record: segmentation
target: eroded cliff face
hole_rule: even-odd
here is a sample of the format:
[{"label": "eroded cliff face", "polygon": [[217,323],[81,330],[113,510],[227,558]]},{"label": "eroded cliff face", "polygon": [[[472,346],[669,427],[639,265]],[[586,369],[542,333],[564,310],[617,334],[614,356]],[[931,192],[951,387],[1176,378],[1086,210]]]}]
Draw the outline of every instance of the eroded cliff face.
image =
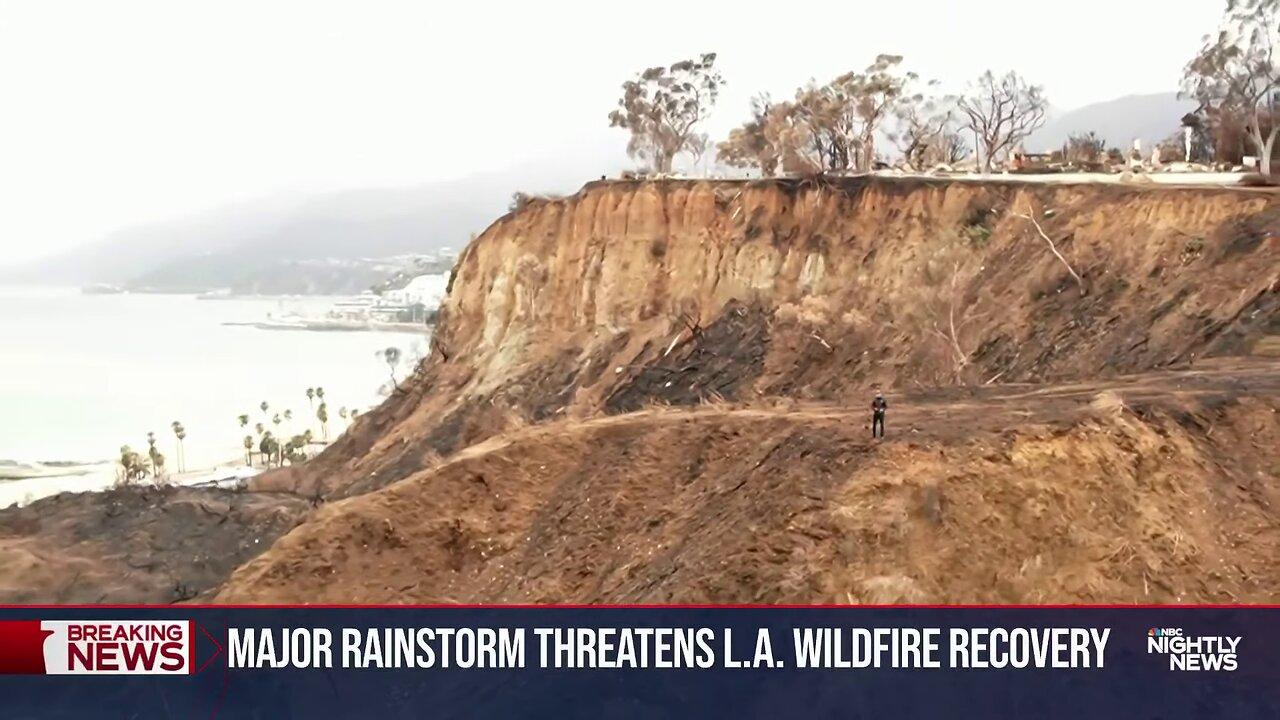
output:
[{"label": "eroded cliff face", "polygon": [[747,400],[772,396],[862,404],[869,386],[904,389],[951,385],[1085,379],[1190,363],[1205,355],[1248,354],[1280,331],[1280,205],[1271,193],[1240,190],[873,179],[835,180],[600,182],[566,199],[535,202],[498,220],[470,245],[458,262],[431,355],[405,389],[304,470],[268,478],[264,484],[352,495],[386,485],[468,445],[526,423],[631,411],[649,404],[688,404],[716,398]]}]

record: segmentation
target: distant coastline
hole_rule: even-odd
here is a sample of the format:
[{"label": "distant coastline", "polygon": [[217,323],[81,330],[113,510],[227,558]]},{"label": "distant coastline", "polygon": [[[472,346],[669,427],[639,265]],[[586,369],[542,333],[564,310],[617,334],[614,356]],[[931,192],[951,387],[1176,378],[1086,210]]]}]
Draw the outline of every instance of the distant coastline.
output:
[{"label": "distant coastline", "polygon": [[448,249],[435,253],[362,258],[273,259],[247,266],[237,257],[204,256],[161,265],[131,277],[98,276],[80,289],[86,294],[193,294],[212,298],[356,295],[371,291],[378,294],[403,288],[421,275],[449,275],[457,255]]},{"label": "distant coastline", "polygon": [[246,322],[224,322],[225,326],[251,327],[264,330],[342,332],[400,332],[429,334],[433,331],[431,325],[419,323],[362,321],[353,321],[330,319],[295,319],[293,320]]},{"label": "distant coastline", "polygon": [[110,464],[109,460],[91,461],[74,461],[62,460],[25,462],[16,460],[0,459],[0,482],[38,478],[77,476],[90,474],[95,468]]}]

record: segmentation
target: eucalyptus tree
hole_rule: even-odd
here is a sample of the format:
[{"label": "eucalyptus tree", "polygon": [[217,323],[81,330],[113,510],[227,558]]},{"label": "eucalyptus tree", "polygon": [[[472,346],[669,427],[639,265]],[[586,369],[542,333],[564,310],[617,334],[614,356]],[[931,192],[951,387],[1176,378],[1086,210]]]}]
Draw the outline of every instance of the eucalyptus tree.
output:
[{"label": "eucalyptus tree", "polygon": [[716,53],[704,53],[697,58],[679,61],[668,66],[654,66],[641,71],[635,78],[624,83],[617,108],[609,114],[610,126],[628,130],[631,136],[626,150],[631,157],[647,161],[654,172],[664,174],[671,172],[673,159],[682,152],[691,150],[705,142],[705,136],[696,130],[714,107],[724,80],[714,66]]},{"label": "eucalyptus tree", "polygon": [[1273,57],[1280,40],[1280,0],[1229,0],[1218,34],[1207,37],[1203,47],[1187,66],[1183,80],[1183,94],[1199,102],[1199,112],[1205,116],[1211,129],[1220,134],[1241,126],[1259,159],[1258,170],[1269,180],[1273,180],[1272,159],[1280,126],[1277,104],[1280,99],[1280,66]]}]

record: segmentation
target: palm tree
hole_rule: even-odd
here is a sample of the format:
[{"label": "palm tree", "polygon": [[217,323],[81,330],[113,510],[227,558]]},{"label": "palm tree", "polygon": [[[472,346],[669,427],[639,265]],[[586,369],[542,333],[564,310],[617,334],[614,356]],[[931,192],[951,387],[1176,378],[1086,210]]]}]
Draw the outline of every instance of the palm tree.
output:
[{"label": "palm tree", "polygon": [[398,389],[398,384],[395,375],[395,369],[401,358],[401,349],[394,347],[388,347],[381,353],[385,361],[389,367],[391,379],[393,385],[393,389]]},{"label": "palm tree", "polygon": [[327,404],[323,402],[319,405],[316,415],[317,419],[320,421],[322,430],[322,436],[327,442],[327,425],[328,419]]},{"label": "palm tree", "polygon": [[309,401],[309,406],[314,407],[315,388],[309,386],[306,390],[306,395]]},{"label": "palm tree", "polygon": [[323,387],[317,387],[315,392],[316,398],[322,402],[324,401],[325,393]]},{"label": "palm tree", "polygon": [[258,436],[262,436],[265,430],[264,424],[260,422],[255,424],[255,431]]},{"label": "palm tree", "polygon": [[266,431],[263,435],[259,442],[259,450],[264,460],[264,464],[268,467],[270,467],[273,455],[278,447],[278,444],[270,431]]},{"label": "palm tree", "polygon": [[145,460],[136,452],[131,449],[129,445],[125,445],[120,448],[120,463],[122,470],[123,478],[126,483],[145,477],[148,472]]},{"label": "palm tree", "polygon": [[359,410],[353,408],[350,412],[350,418],[353,423],[359,414]]},{"label": "palm tree", "polygon": [[171,423],[171,427],[177,439],[177,464],[179,472],[185,472],[186,468],[185,463],[185,456],[183,442],[186,436],[185,429],[181,422],[175,420]]},{"label": "palm tree", "polygon": [[268,402],[264,400],[259,406],[264,416],[268,413],[269,406]]},{"label": "palm tree", "polygon": [[147,432],[148,452],[148,456],[150,460],[154,477],[159,480],[162,474],[165,462],[163,454],[159,451],[156,445],[156,438],[154,432]]},{"label": "palm tree", "polygon": [[291,421],[293,417],[291,409],[285,409],[283,413],[283,417],[285,421],[289,425],[291,425]]},{"label": "palm tree", "polygon": [[120,465],[120,474],[118,478],[122,484],[128,483],[131,479],[131,457],[134,453],[128,444],[120,447],[120,455],[118,461]]},{"label": "palm tree", "polygon": [[246,451],[246,466],[252,466],[252,462],[253,446],[254,444],[252,435],[245,435],[243,439],[243,446]]},{"label": "palm tree", "polygon": [[186,472],[187,468],[185,456],[185,442],[186,434],[184,426],[180,425],[176,434],[181,452],[180,464],[183,472]]}]

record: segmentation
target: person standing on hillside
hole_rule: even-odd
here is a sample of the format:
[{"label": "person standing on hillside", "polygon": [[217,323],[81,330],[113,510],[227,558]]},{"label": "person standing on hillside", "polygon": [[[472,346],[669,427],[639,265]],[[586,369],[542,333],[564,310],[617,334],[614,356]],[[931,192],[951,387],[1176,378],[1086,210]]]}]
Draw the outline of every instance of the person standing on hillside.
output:
[{"label": "person standing on hillside", "polygon": [[881,391],[877,391],[873,400],[872,405],[873,416],[872,423],[872,432],[873,438],[879,437],[883,439],[885,430],[885,419],[888,405]]}]

